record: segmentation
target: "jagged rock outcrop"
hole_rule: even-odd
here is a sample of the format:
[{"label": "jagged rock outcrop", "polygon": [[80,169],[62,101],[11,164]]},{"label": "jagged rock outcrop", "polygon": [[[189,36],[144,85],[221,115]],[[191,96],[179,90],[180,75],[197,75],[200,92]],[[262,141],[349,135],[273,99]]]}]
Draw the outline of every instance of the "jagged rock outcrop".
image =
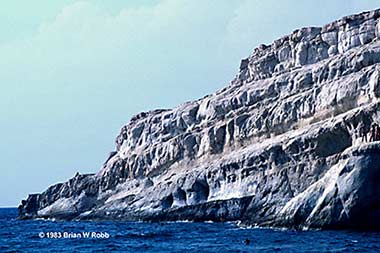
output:
[{"label": "jagged rock outcrop", "polygon": [[178,220],[215,221],[238,220],[250,225],[302,228],[347,228],[380,229],[380,142],[362,142],[357,129],[359,124],[363,124],[367,133],[372,122],[379,122],[380,70],[380,9],[346,17],[322,27],[303,28],[268,45],[261,45],[246,59],[242,60],[238,74],[226,88],[196,101],[188,102],[173,109],[157,110],[141,113],[133,117],[121,130],[116,139],[116,150],[110,153],[99,173],[91,175],[77,175],[65,183],[54,185],[41,194],[32,195],[19,206],[20,218],[102,219],[161,221],[166,220]]}]

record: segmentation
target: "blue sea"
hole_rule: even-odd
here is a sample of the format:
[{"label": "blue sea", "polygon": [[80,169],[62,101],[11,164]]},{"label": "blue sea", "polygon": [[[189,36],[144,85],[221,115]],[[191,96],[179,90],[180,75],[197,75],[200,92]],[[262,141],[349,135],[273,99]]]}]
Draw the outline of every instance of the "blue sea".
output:
[{"label": "blue sea", "polygon": [[17,220],[17,209],[11,208],[7,209],[0,209],[0,252],[220,252],[351,252],[380,252],[380,232],[330,231],[297,231],[272,229],[242,228],[233,223],[192,223],[188,222],[160,223],[116,222],[70,222],[37,220],[33,221],[25,221]]}]

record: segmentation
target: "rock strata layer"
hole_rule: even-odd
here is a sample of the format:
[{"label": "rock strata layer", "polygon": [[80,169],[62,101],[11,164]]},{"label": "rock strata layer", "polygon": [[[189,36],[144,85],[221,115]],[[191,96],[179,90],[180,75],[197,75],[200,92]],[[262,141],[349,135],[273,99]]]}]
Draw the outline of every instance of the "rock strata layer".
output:
[{"label": "rock strata layer", "polygon": [[116,148],[108,157],[98,173],[89,175],[78,174],[67,182],[52,186],[43,193],[30,195],[19,207],[19,217],[23,219],[34,218],[47,218],[89,220],[132,220],[155,221],[183,220],[204,221],[239,221],[248,225],[286,227],[292,228],[357,229],[380,229],[380,141],[367,142],[358,137],[358,124],[364,124],[364,129],[367,133],[371,124],[380,120],[380,9],[346,17],[322,27],[301,28],[269,45],[259,45],[248,58],[241,60],[239,72],[227,87],[201,99],[183,104],[173,109],[157,110],[141,113],[135,116],[123,127],[116,139]]}]

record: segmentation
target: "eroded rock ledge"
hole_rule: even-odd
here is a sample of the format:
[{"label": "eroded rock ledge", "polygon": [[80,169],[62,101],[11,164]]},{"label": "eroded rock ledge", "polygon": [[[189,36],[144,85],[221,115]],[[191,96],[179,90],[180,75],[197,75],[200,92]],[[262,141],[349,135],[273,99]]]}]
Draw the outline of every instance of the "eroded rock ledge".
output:
[{"label": "eroded rock ledge", "polygon": [[343,228],[380,229],[380,142],[362,143],[354,131],[362,121],[368,130],[371,122],[379,122],[380,70],[380,9],[346,17],[322,27],[302,28],[268,46],[261,45],[246,59],[242,60],[238,74],[227,87],[201,99],[183,104],[173,109],[157,110],[141,113],[133,117],[121,130],[116,139],[116,150],[111,152],[98,173],[87,175],[78,174],[67,182],[52,186],[43,193],[30,195],[19,207],[19,217],[23,219],[43,217],[50,218],[88,220],[138,220],[155,221],[176,220],[217,221],[238,220],[250,225],[301,228]]}]

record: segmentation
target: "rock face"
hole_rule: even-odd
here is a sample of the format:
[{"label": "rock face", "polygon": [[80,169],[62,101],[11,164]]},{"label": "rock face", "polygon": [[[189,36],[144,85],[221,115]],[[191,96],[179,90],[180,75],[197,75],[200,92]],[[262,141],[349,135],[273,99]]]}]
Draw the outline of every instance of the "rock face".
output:
[{"label": "rock face", "polygon": [[42,217],[47,218],[94,220],[103,219],[159,221],[169,220],[220,221],[237,220],[250,225],[302,228],[337,228],[380,229],[380,141],[366,142],[358,137],[358,125],[363,123],[366,133],[373,122],[379,122],[380,70],[380,9],[346,17],[322,27],[301,28],[269,45],[261,45],[247,58],[242,60],[238,74],[227,87],[201,99],[183,104],[173,109],[144,112],[135,116],[123,127],[116,139],[116,150],[109,155],[99,172],[92,175],[77,175],[65,183],[54,185],[41,194],[32,195],[19,206],[19,215],[22,219]]}]

